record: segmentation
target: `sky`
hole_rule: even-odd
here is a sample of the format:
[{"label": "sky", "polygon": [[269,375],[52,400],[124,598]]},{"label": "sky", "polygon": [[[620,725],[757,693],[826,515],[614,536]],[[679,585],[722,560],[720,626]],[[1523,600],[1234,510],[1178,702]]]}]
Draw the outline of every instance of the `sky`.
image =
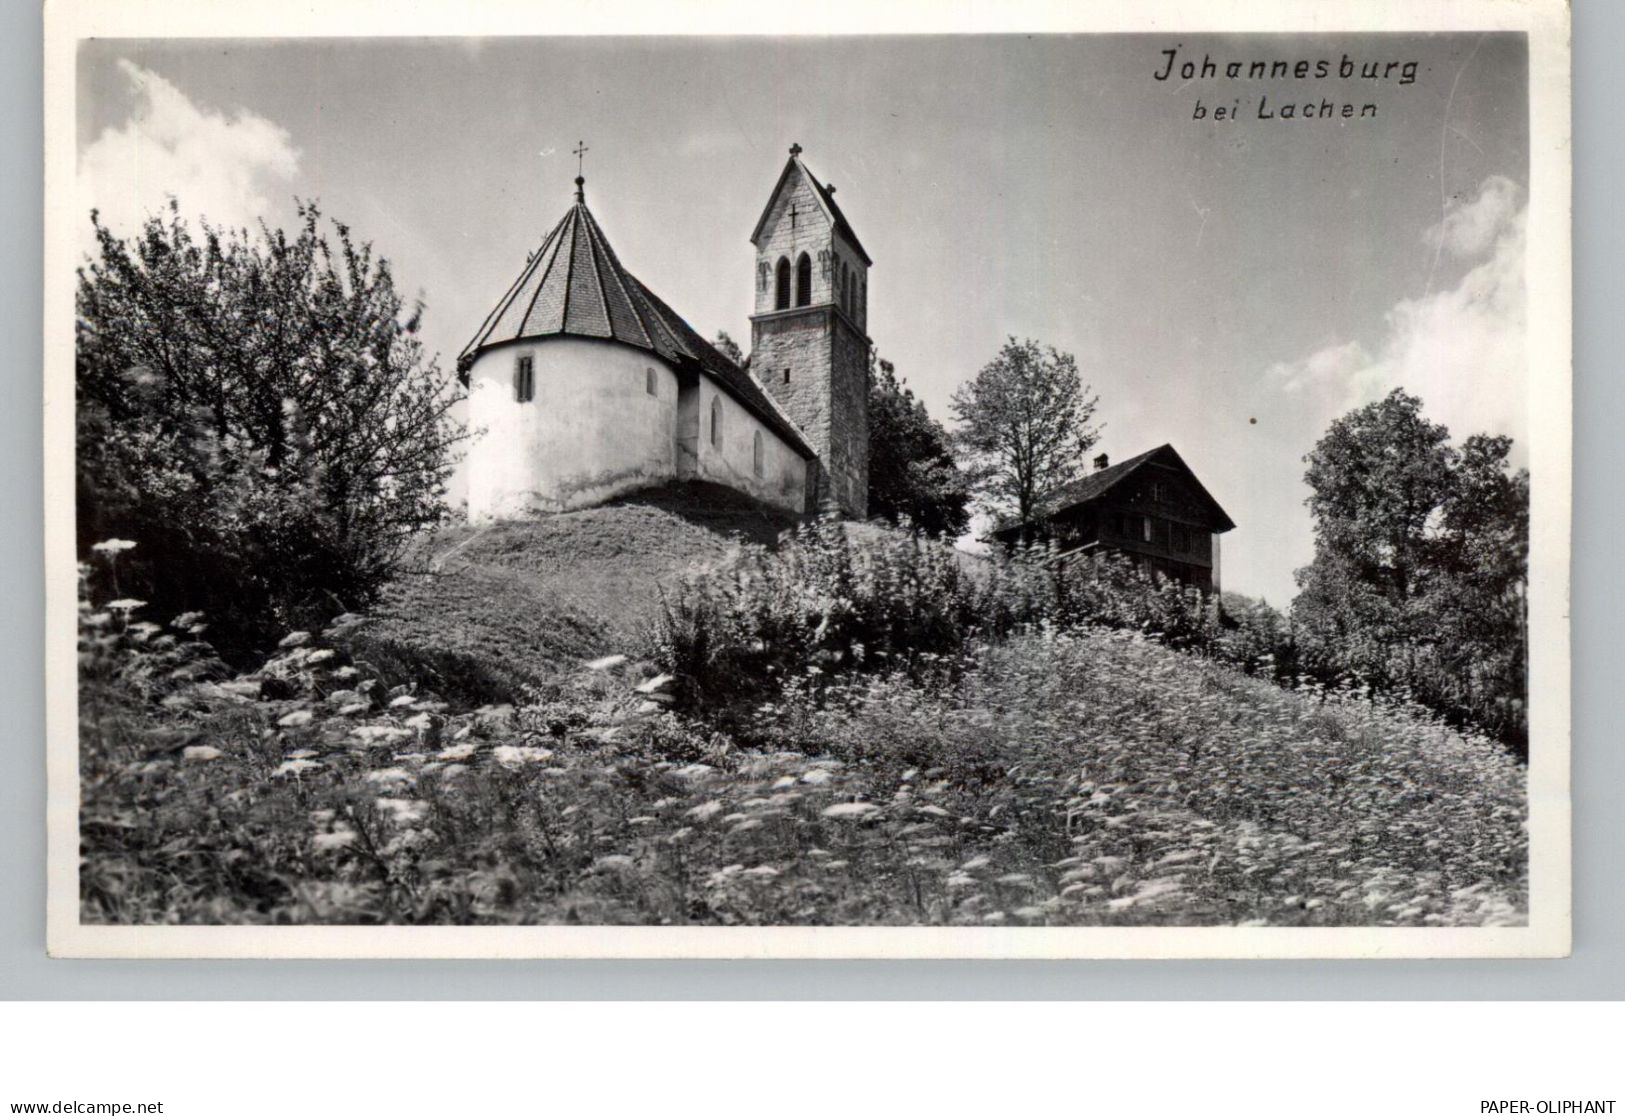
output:
[{"label": "sky", "polygon": [[[228,225],[291,224],[295,198],[312,199],[391,260],[399,287],[426,300],[423,336],[445,370],[572,200],[576,142],[585,140],[586,199],[624,264],[708,337],[724,329],[748,348],[754,254],[748,238],[793,142],[838,198],[870,256],[869,333],[935,415],[947,421],[952,390],[994,357],[1007,337],[1030,338],[1073,354],[1099,401],[1100,451],[1117,460],[1171,442],[1239,526],[1223,538],[1223,585],[1285,606],[1313,549],[1301,460],[1334,417],[1403,386],[1458,438],[1480,431],[1526,436],[1524,237],[1528,176],[1527,59],[1522,35],[1160,35],[933,36],[924,37],[218,40],[96,40],[81,45],[78,74],[78,171],[85,246],[92,205],[115,230],[130,231],[173,194],[186,215]],[[1374,118],[1282,119],[1282,103],[1321,103],[1377,106]],[[1310,77],[1247,81],[1247,63],[1302,60]],[[1358,77],[1366,62],[1383,63],[1383,80]],[[1346,54],[1356,77],[1337,76]]]}]

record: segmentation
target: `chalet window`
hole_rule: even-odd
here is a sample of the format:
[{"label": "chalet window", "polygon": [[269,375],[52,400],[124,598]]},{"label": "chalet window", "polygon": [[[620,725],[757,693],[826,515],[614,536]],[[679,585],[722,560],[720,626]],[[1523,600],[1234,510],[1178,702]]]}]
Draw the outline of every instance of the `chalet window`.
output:
[{"label": "chalet window", "polygon": [[651,396],[658,396],[658,386],[656,370],[652,367],[646,367],[645,384],[647,394]]},{"label": "chalet window", "polygon": [[1188,528],[1182,525],[1176,525],[1173,529],[1173,547],[1177,552],[1184,553],[1190,550],[1190,533]]},{"label": "chalet window", "polygon": [[791,292],[791,265],[786,258],[781,257],[776,267],[775,296],[775,309],[780,310],[789,308]]},{"label": "chalet window", "polygon": [[514,392],[516,401],[522,403],[531,401],[534,396],[534,382],[533,359],[530,355],[517,357],[514,375]]},{"label": "chalet window", "polygon": [[1142,541],[1149,543],[1152,541],[1152,519],[1149,517],[1141,517],[1142,521]]},{"label": "chalet window", "polygon": [[1150,488],[1150,495],[1152,500],[1160,502],[1166,499],[1166,487],[1162,481],[1152,481]]},{"label": "chalet window", "polygon": [[753,435],[753,474],[760,479],[764,473],[764,444],[762,432],[758,430]]},{"label": "chalet window", "polygon": [[710,443],[715,448],[721,448],[721,438],[722,406],[719,398],[714,397],[710,410]]},{"label": "chalet window", "polygon": [[798,259],[796,267],[796,292],[795,303],[797,307],[809,305],[811,300],[811,291],[812,269],[810,257],[804,251]]},{"label": "chalet window", "polygon": [[1121,513],[1113,513],[1110,518],[1110,530],[1113,536],[1123,538],[1129,537],[1126,525],[1125,516]]}]

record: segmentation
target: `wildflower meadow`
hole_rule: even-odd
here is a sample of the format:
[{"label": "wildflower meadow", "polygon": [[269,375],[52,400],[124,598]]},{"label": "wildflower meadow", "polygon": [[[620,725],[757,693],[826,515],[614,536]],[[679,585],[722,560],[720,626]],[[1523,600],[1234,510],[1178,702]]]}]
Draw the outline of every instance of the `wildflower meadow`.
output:
[{"label": "wildflower meadow", "polygon": [[[703,579],[677,579],[649,609],[645,638],[595,658],[565,657],[500,700],[475,701],[399,652],[376,662],[367,658],[369,618],[345,614],[323,629],[290,633],[255,670],[238,672],[212,652],[204,616],[149,617],[141,600],[81,601],[82,918],[123,924],[314,923],[857,925],[1516,925],[1527,917],[1524,769],[1508,751],[1398,698],[1350,685],[1285,687],[1183,643],[1164,621],[1011,605],[1045,599],[1037,574],[967,568],[944,549],[896,536],[867,542],[829,525],[774,552],[749,551]],[[106,547],[92,561],[115,565],[124,549]],[[753,673],[724,685],[722,670]]]}]

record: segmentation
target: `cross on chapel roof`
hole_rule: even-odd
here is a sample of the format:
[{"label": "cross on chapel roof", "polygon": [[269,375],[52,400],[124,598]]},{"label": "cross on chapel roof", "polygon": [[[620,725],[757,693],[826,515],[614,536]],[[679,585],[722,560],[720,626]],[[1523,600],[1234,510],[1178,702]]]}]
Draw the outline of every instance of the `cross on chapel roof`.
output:
[{"label": "cross on chapel roof", "polygon": [[577,202],[584,202],[584,179],[583,168],[584,156],[590,149],[585,144],[583,140],[578,140],[578,145],[571,151],[578,156],[578,174],[575,180]]}]

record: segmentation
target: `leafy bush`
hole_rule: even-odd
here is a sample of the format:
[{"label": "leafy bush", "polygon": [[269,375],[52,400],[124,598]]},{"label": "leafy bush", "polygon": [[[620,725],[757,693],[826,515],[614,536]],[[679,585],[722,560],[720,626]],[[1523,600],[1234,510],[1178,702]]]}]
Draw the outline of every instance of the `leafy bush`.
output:
[{"label": "leafy bush", "polygon": [[1051,550],[1033,548],[981,562],[919,535],[886,534],[877,541],[856,542],[836,517],[830,513],[799,529],[775,550],[754,549],[726,571],[689,579],[667,600],[648,640],[648,655],[683,680],[691,700],[715,706],[773,695],[790,679],[841,672],[930,668],[976,644],[1045,625],[1067,628],[1091,624],[1142,631],[1176,648],[1206,649],[1216,633],[1210,604],[1199,591],[1147,575],[1116,556],[1062,562]]},{"label": "leafy bush", "polygon": [[196,238],[172,202],[167,220],[154,217],[128,242],[96,222],[98,256],[80,271],[76,359],[78,530],[82,555],[94,541],[127,536],[143,544],[120,571],[125,587],[164,611],[206,610],[222,652],[237,659],[283,630],[368,603],[390,574],[411,533],[441,518],[452,447],[461,435],[449,418],[456,397],[416,337],[421,308],[406,312],[387,264],[335,222],[332,242],[321,230],[317,208],[303,205],[296,235],[262,228],[258,240],[202,225]]}]

